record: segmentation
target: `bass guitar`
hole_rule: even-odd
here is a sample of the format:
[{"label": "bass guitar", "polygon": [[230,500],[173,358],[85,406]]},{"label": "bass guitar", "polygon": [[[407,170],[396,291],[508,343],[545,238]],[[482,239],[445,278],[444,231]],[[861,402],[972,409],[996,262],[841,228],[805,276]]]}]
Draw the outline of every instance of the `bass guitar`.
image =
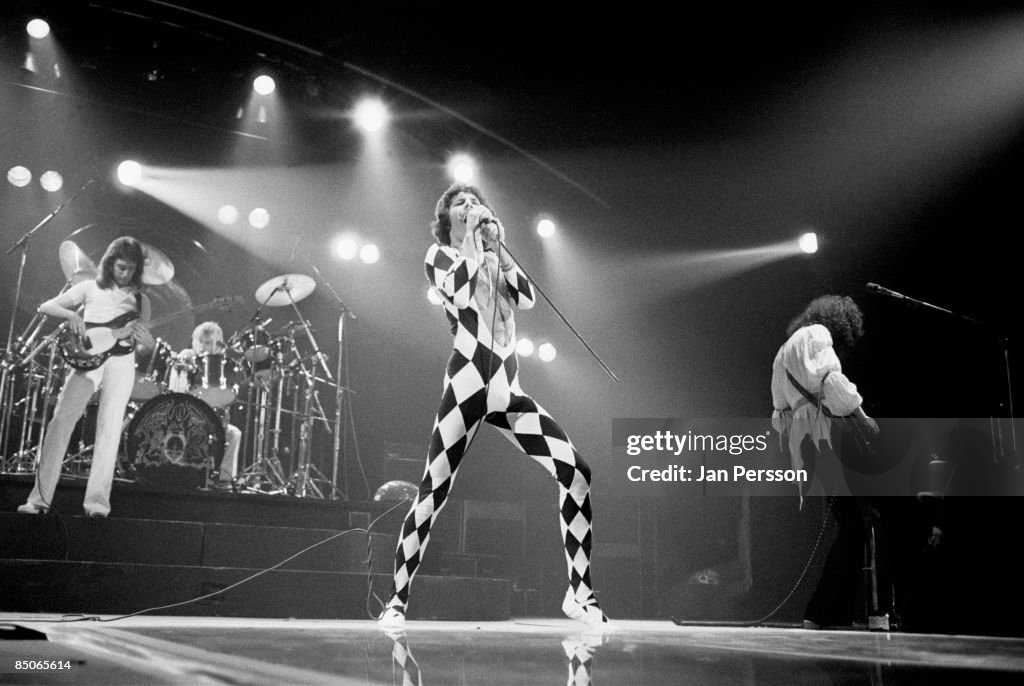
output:
[{"label": "bass guitar", "polygon": [[[139,318],[139,312],[129,312],[107,322],[101,323],[86,323],[86,332],[84,336],[75,333],[63,324],[57,336],[57,347],[65,361],[73,368],[80,371],[89,371],[97,368],[112,355],[129,353],[133,347],[129,339],[131,334],[129,324]],[[232,306],[244,304],[243,296],[227,296],[215,299],[205,304],[184,309],[148,322],[148,328],[154,328],[187,314],[196,314],[212,310],[229,310]]]}]

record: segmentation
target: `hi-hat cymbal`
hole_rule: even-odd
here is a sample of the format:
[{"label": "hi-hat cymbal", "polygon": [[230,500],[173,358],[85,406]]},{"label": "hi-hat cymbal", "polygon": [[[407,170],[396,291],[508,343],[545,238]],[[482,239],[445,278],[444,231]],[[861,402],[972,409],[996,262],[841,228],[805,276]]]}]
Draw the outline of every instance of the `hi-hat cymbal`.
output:
[{"label": "hi-hat cymbal", "polygon": [[142,243],[144,259],[142,278],[143,283],[149,285],[164,285],[173,279],[175,272],[174,265],[166,255],[152,246]]},{"label": "hi-hat cymbal", "polygon": [[303,274],[285,274],[271,279],[262,284],[255,293],[255,299],[262,306],[286,306],[301,300],[314,291],[316,285],[313,278]]},{"label": "hi-hat cymbal", "polygon": [[59,247],[59,258],[61,267],[66,279],[73,285],[96,277],[97,271],[93,262],[73,241],[64,240]]}]

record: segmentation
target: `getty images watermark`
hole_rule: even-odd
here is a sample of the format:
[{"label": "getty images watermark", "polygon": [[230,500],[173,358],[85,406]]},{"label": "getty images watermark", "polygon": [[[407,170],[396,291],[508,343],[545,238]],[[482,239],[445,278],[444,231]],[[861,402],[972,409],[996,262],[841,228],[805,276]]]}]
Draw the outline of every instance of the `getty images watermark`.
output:
[{"label": "getty images watermark", "polygon": [[917,418],[877,419],[881,431],[872,437],[843,420],[833,421],[828,440],[810,424],[792,426],[790,434],[779,434],[769,419],[732,419],[636,418],[612,420],[612,441],[617,479],[634,488],[651,487],[710,495],[757,495],[774,496],[816,492],[838,495],[891,496],[1024,495],[1022,461],[1014,447],[1018,437],[1024,441],[1020,420],[989,418]]}]

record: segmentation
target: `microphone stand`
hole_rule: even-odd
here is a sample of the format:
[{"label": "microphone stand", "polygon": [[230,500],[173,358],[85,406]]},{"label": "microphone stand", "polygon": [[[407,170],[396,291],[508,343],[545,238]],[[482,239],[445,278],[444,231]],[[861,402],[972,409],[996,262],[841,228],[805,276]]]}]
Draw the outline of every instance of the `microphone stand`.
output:
[{"label": "microphone stand", "polygon": [[7,249],[6,254],[10,254],[19,247],[22,249],[16,285],[14,305],[12,312],[5,349],[5,353],[9,353],[13,342],[13,335],[16,317],[20,302],[24,271],[27,262],[28,242],[30,237],[49,222],[68,205],[72,202],[89,186],[96,181],[90,178],[72,197],[60,204],[51,212]]},{"label": "microphone stand", "polygon": [[[342,414],[344,399],[344,392],[349,390],[342,382],[342,364],[344,352],[344,324],[346,318],[356,319],[355,315],[313,262],[305,255],[301,255],[307,264],[311,267],[337,302],[339,307],[339,314],[337,338],[338,352],[335,377],[336,383],[336,390],[333,441],[333,457],[331,481],[335,496],[340,493],[344,500],[349,500],[349,494],[347,472],[347,452],[343,457],[341,453],[347,449],[342,437]],[[344,476],[342,489],[337,489],[339,466],[339,458],[341,462]],[[324,364],[323,356],[320,363]]]},{"label": "microphone stand", "polygon": [[[15,293],[3,356],[0,360],[0,402],[4,402],[4,414],[10,412],[10,405],[5,402],[9,390],[8,385],[12,383],[12,372],[14,364],[15,352],[12,348],[14,340],[14,332],[17,316],[21,303],[21,298],[24,273],[27,261],[29,238],[47,224],[68,205],[72,202],[89,186],[96,180],[90,179],[80,187],[78,191],[67,200],[60,204],[32,228],[23,235],[4,252],[8,255],[20,247],[21,253],[16,281]],[[0,421],[0,430],[6,436],[7,426],[7,420]]]},{"label": "microphone stand", "polygon": [[[869,291],[907,302],[908,304],[955,317],[968,322],[981,326],[994,334],[997,330],[992,325],[982,321],[927,302],[916,299],[869,282],[867,286]],[[1009,418],[1011,449],[1016,460],[1017,450],[1014,419],[1015,420],[1012,385],[1012,379],[1009,355],[1009,337],[1004,335],[995,335],[1001,350],[1001,355],[1006,376],[1007,407]],[[998,443],[999,453],[1003,455],[1003,447],[1001,430],[994,432],[993,439]]]},{"label": "microphone stand", "polygon": [[538,284],[534,278],[529,275],[515,256],[502,241],[498,240],[496,242],[514,261],[533,286],[546,300],[553,310],[591,354],[614,381],[619,382],[620,380],[608,366],[599,356],[559,310]]}]

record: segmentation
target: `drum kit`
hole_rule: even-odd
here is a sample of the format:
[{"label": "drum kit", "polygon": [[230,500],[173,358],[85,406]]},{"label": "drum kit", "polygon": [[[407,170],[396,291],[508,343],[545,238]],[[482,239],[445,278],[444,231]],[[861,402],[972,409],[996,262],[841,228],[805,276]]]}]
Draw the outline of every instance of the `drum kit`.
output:
[{"label": "drum kit", "polygon": [[[329,434],[333,430],[320,402],[321,385],[338,389],[309,325],[296,305],[315,290],[316,282],[304,274],[287,274],[265,281],[254,293],[259,307],[246,325],[213,351],[175,350],[160,338],[149,356],[137,355],[135,381],[123,428],[122,455],[118,471],[125,479],[165,488],[208,488],[213,470],[221,463],[230,411],[245,410],[243,452],[235,482],[236,491],[330,498],[337,497],[337,489],[311,462],[315,427],[322,426]],[[64,379],[71,370],[61,355],[54,333],[39,337],[46,317],[37,315],[3,360],[3,383],[0,394],[0,473],[27,473],[35,470],[35,457]],[[58,257],[69,287],[96,276],[96,267],[73,241],[62,242]],[[149,285],[165,284],[174,277],[173,263],[159,250],[144,244],[145,264],[142,281]],[[66,460],[65,472],[75,473],[90,457],[88,411]],[[272,330],[272,319],[263,316],[264,308],[291,308],[297,320]],[[243,298],[224,298],[171,316],[241,303]],[[149,322],[152,330],[169,317]],[[282,463],[290,458],[288,471]]]}]

